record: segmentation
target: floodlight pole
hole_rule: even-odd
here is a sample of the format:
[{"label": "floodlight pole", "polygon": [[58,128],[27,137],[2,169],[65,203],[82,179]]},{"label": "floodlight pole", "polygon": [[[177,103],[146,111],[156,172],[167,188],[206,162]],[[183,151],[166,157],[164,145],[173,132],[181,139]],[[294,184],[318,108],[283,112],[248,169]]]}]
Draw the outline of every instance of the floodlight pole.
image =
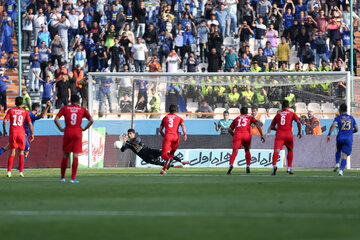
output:
[{"label": "floodlight pole", "polygon": [[[348,87],[346,89],[346,96],[347,114],[351,115],[351,92],[352,90]],[[347,72],[346,79],[346,86],[349,86],[351,85],[353,81],[352,80],[351,72]],[[349,155],[347,158],[347,164],[346,168],[349,169],[351,169],[351,158]]]},{"label": "floodlight pole", "polygon": [[18,0],[17,6],[18,16],[18,68],[19,90],[19,94],[17,95],[21,96],[22,94],[21,90],[22,88],[22,67],[21,54],[22,48],[21,41],[22,43],[21,26],[21,0]]},{"label": "floodlight pole", "polygon": [[[353,74],[354,72],[354,46],[353,41],[354,43],[353,35],[354,37],[353,19],[353,0],[350,0],[350,55],[350,62],[349,60],[350,68],[350,74],[353,78],[354,74]],[[351,86],[351,101],[353,101],[354,94],[353,87],[353,81],[350,81],[352,82],[348,85],[346,86]],[[351,109],[351,107],[348,103],[348,109]]]},{"label": "floodlight pole", "polygon": [[132,103],[131,118],[131,127],[133,130],[134,126],[134,112],[135,102],[134,104],[135,96],[135,81],[136,80],[132,79]]},{"label": "floodlight pole", "polygon": [[[88,77],[88,110],[89,114],[93,117],[93,78],[91,74],[89,74]],[[92,166],[91,161],[92,163],[92,127],[91,125],[88,129],[88,168],[91,168]]]}]

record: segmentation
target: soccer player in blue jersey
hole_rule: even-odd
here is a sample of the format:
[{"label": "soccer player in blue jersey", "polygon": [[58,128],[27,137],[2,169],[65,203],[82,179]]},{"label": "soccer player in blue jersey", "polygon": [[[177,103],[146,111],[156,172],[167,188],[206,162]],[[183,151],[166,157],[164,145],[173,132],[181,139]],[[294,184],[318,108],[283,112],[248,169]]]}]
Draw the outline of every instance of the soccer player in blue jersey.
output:
[{"label": "soccer player in blue jersey", "polygon": [[[44,111],[39,115],[37,115],[40,109],[40,105],[37,103],[32,104],[32,111],[29,111],[30,118],[33,125],[35,121],[40,119],[44,117],[44,116],[48,111],[51,105],[51,103],[49,100],[46,104],[46,107]],[[25,122],[24,125],[26,137],[26,143],[24,153],[24,162],[26,162],[29,153],[30,147],[28,137],[30,135],[30,131],[29,126],[27,122]],[[9,150],[9,144],[8,144],[4,147],[0,148],[0,155]]]},{"label": "soccer player in blue jersey", "polygon": [[[358,127],[354,118],[347,114],[347,104],[340,104],[339,110],[340,116],[336,117],[331,127],[327,138],[327,142],[331,141],[330,140],[330,136],[336,125],[338,125],[339,131],[336,141],[337,152],[336,153],[336,164],[334,170],[335,173],[340,167],[339,173],[338,171],[339,176],[343,176],[343,172],[346,166],[347,161],[347,157],[351,154],[352,150],[353,138],[353,133],[358,132]],[[340,163],[340,158],[341,160],[341,166]]]}]

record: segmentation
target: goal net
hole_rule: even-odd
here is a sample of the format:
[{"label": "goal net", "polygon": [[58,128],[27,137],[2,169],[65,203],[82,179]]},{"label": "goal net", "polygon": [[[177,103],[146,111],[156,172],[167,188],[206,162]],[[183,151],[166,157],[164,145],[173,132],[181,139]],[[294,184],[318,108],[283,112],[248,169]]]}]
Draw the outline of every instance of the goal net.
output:
[{"label": "goal net", "polygon": [[350,104],[352,96],[349,86],[353,85],[347,72],[283,72],[251,73],[113,73],[91,72],[89,76],[88,98],[82,98],[88,101],[89,109],[96,119],[154,119],[159,118],[166,113],[169,105],[174,104],[178,106],[179,113],[186,119],[221,118],[224,111],[228,110],[232,116],[238,114],[241,107],[257,107],[258,111],[270,118],[281,108],[281,101],[285,99],[290,102],[291,110],[302,115],[312,111],[319,118],[333,118],[339,104],[346,102]]}]

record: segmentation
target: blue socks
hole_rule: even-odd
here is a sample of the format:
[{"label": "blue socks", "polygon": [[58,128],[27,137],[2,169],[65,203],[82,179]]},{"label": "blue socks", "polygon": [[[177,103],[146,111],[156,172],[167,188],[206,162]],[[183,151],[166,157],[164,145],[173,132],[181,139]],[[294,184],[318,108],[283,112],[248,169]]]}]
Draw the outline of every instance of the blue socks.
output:
[{"label": "blue socks", "polygon": [[0,148],[0,155],[4,153],[5,152],[4,148]]},{"label": "blue socks", "polygon": [[26,162],[27,158],[28,157],[24,157],[24,164]]},{"label": "blue socks", "polygon": [[346,159],[342,159],[340,168],[343,172],[345,168],[346,167],[347,161]]},{"label": "blue socks", "polygon": [[340,163],[341,153],[342,152],[336,152],[336,164]]}]

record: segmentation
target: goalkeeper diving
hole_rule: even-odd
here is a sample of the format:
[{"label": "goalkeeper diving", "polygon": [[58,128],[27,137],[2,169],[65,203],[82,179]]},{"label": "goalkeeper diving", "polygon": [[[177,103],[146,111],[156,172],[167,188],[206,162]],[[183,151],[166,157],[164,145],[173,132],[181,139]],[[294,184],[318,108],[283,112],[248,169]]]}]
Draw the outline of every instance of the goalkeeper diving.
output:
[{"label": "goalkeeper diving", "polygon": [[[123,144],[121,148],[122,153],[123,152],[127,149],[129,149],[132,151],[143,160],[147,163],[156,165],[163,166],[165,165],[165,161],[162,161],[161,156],[161,149],[153,149],[146,146],[142,143],[142,139],[138,136],[137,137],[134,129],[128,129],[128,138]],[[171,167],[184,167],[182,166],[188,164],[188,161],[181,160],[181,159],[175,156],[170,160],[172,161],[168,161],[167,170]],[[174,161],[180,162],[182,165],[178,165],[177,166],[173,165]]]}]

